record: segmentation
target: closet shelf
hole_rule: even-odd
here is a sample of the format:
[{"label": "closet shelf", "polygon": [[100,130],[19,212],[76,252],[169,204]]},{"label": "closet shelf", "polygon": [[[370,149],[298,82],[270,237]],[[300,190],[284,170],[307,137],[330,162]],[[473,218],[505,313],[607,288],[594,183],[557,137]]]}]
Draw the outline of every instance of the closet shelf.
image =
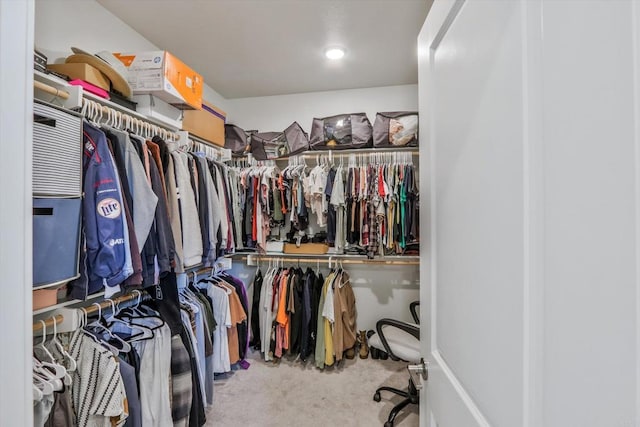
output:
[{"label": "closet shelf", "polygon": [[333,254],[318,255],[310,254],[289,254],[275,252],[262,254],[256,253],[239,253],[226,255],[229,257],[247,262],[247,265],[256,265],[256,262],[280,261],[290,263],[295,263],[299,262],[306,263],[316,263],[331,264],[338,261],[344,264],[375,265],[411,265],[415,266],[420,264],[420,256],[394,256],[378,257],[373,259],[369,259],[361,255]]},{"label": "closet shelf", "polygon": [[[53,75],[34,70],[34,93],[37,98],[43,101],[60,105],[68,109],[75,109],[81,107],[82,95],[82,88],[78,86],[74,86],[62,79]],[[59,96],[64,93],[67,95]]]},{"label": "closet shelf", "polygon": [[[300,158],[312,160],[317,158],[319,156],[329,156],[333,158],[345,158],[353,154],[366,154],[397,153],[410,153],[414,156],[419,156],[419,147],[404,147],[402,148],[365,148],[336,150],[308,150],[294,155],[279,157],[271,160],[275,162],[282,161],[286,161],[290,158]],[[240,159],[246,156],[234,156],[235,159]],[[247,155],[250,156],[251,152]]]},{"label": "closet shelf", "polygon": [[97,293],[88,296],[86,300],[72,299],[50,306],[37,310],[33,311],[33,316],[36,316],[48,313],[57,309],[66,307],[74,305],[86,305],[87,302],[98,299],[104,297],[104,291]]}]

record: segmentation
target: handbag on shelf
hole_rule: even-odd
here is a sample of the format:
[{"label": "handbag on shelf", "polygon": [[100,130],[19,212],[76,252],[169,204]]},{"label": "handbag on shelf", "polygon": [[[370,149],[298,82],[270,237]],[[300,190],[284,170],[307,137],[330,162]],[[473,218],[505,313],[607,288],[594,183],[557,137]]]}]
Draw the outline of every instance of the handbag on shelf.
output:
[{"label": "handbag on shelf", "polygon": [[271,160],[296,154],[306,151],[309,147],[309,140],[307,134],[297,122],[294,122],[282,132],[259,132],[251,135],[251,152],[253,157],[257,160]]},{"label": "handbag on shelf", "polygon": [[414,147],[418,146],[418,112],[378,112],[373,127],[373,144],[375,148],[392,147]]},{"label": "handbag on shelf", "polygon": [[365,113],[354,113],[352,114],[344,114],[321,118],[314,118],[311,131],[310,145],[313,150],[323,150],[327,149],[336,150],[362,148],[372,147],[372,126]]}]

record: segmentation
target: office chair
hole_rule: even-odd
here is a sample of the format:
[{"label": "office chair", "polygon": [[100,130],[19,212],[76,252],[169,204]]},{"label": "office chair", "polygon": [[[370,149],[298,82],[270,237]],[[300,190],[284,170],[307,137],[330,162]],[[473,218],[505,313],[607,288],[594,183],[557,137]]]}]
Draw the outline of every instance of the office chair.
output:
[{"label": "office chair", "polygon": [[[420,335],[419,316],[417,310],[420,301],[415,301],[410,304],[411,315],[415,323],[410,323],[392,319],[382,319],[377,322],[375,331],[371,331],[368,340],[368,346],[386,352],[394,360],[401,360],[412,363],[417,363],[421,360],[420,347]],[[378,403],[381,399],[381,391],[388,391],[406,398],[395,406],[390,413],[383,427],[393,427],[395,419],[399,412],[408,405],[419,403],[419,394],[410,376],[407,391],[385,386],[379,387],[372,398]]]}]

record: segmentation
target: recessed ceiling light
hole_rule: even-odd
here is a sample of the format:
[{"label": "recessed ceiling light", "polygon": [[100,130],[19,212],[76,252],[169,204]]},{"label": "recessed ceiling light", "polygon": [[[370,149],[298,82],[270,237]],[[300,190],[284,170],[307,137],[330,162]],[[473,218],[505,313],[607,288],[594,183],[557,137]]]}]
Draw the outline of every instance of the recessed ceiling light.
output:
[{"label": "recessed ceiling light", "polygon": [[345,54],[345,50],[343,48],[333,47],[334,48],[330,48],[325,51],[325,55],[328,59],[335,60],[343,58]]}]

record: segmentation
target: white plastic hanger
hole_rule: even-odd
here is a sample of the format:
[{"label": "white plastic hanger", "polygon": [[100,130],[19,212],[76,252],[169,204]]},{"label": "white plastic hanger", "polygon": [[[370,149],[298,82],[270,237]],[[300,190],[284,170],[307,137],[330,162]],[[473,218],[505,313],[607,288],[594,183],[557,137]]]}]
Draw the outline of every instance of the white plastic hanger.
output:
[{"label": "white plastic hanger", "polygon": [[63,356],[65,358],[66,364],[67,372],[74,372],[77,368],[77,363],[75,359],[69,354],[57,337],[57,324],[54,322],[53,326],[54,334],[51,342]]}]

